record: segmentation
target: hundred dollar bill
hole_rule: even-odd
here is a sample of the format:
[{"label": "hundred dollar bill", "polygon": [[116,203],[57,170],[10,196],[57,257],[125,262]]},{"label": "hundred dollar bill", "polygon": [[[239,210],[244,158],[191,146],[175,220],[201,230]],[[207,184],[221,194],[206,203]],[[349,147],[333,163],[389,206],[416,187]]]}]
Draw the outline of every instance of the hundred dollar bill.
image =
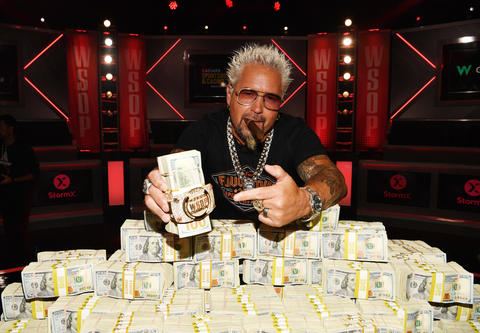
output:
[{"label": "hundred dollar bill", "polygon": [[322,267],[322,286],[326,295],[336,295],[362,299],[381,299],[390,301],[395,300],[396,295],[395,290],[395,273],[392,267],[388,264],[382,264],[366,262],[356,262],[327,260],[323,260]]},{"label": "hundred dollar bill", "polygon": [[49,298],[59,296],[73,295],[93,291],[93,276],[94,268],[98,263],[98,258],[93,259],[81,260],[74,260],[63,262],[32,262],[22,270],[22,283],[24,294],[26,299],[39,298]]},{"label": "hundred dollar bill", "polygon": [[196,262],[211,260],[253,259],[256,257],[256,242],[257,232],[254,227],[244,227],[240,228],[232,227],[216,227],[209,234],[195,236],[194,241],[195,254],[194,257]]},{"label": "hundred dollar bill", "polygon": [[320,232],[316,231],[296,229],[289,229],[292,227],[274,228],[262,224],[258,230],[258,256],[274,256],[302,258],[320,258]]},{"label": "hundred dollar bill", "polygon": [[395,301],[373,300],[356,299],[355,303],[362,315],[396,315],[397,317],[404,326],[405,332],[420,333],[433,333],[433,318],[434,309],[427,301],[411,300],[408,302],[399,300]]},{"label": "hundred dollar bill", "polygon": [[384,224],[381,222],[370,222],[358,221],[344,220],[340,220],[338,224],[338,230],[352,229],[363,230],[385,231],[386,230]]},{"label": "hundred dollar bill", "polygon": [[104,261],[107,259],[106,250],[98,250],[82,249],[77,250],[59,251],[56,252],[54,251],[45,251],[37,253],[37,258],[38,262],[47,261],[72,260],[79,259],[83,259],[98,258],[99,261]]},{"label": "hundred dollar bill", "polygon": [[106,314],[92,314],[86,318],[78,333],[105,333],[118,332],[141,333],[149,332],[150,333],[161,333],[164,319],[164,313],[156,313],[142,312],[130,312]]},{"label": "hundred dollar bill", "polygon": [[[120,229],[120,235],[121,245],[120,249],[125,252],[126,246],[125,237],[128,231],[135,230],[146,230],[146,225],[145,220],[126,219],[122,225]],[[155,215],[154,214],[150,212],[151,215]]]},{"label": "hundred dollar bill", "polygon": [[201,186],[205,184],[201,162],[201,155],[199,151],[193,150],[159,156],[157,159],[160,173],[170,191],[175,192],[182,190],[188,190],[197,186]]},{"label": "hundred dollar bill", "polygon": [[131,299],[157,299],[161,298],[164,292],[173,282],[173,269],[171,264],[167,263],[132,263],[126,264],[119,262],[106,262],[98,265],[95,270],[95,292],[96,296],[107,296],[116,298]]},{"label": "hundred dollar bill", "polygon": [[29,318],[36,319],[45,319],[47,315],[47,310],[53,303],[53,301],[45,301],[40,299],[29,301],[25,299],[21,283],[14,282],[8,285],[2,292],[1,297],[3,312],[5,320],[16,320]]},{"label": "hundred dollar bill", "polygon": [[33,319],[29,318],[30,319],[22,319],[11,321],[4,322],[0,320],[0,332],[5,333],[3,332],[14,333],[18,332],[35,333],[46,333],[48,330],[48,324],[46,320],[37,319]]},{"label": "hundred dollar bill", "polygon": [[135,262],[139,261],[146,262],[170,262],[177,261],[192,260],[192,238],[180,238],[176,235],[168,233],[160,233],[145,231],[128,231],[125,236],[126,244],[126,262]]},{"label": "hundred dollar bill", "polygon": [[234,288],[240,285],[238,270],[238,260],[228,260],[224,261],[211,261],[195,263],[185,262],[187,263],[174,262],[174,282],[175,290],[190,289],[206,289],[223,287]]},{"label": "hundred dollar bill", "polygon": [[279,286],[283,285],[300,284],[307,284],[307,274],[308,266],[307,259],[293,258],[268,258],[259,258],[256,260],[244,260],[243,281],[248,284],[256,283],[258,284],[275,285]]},{"label": "hundred dollar bill", "polygon": [[368,231],[347,229],[343,231],[327,232],[321,232],[321,259],[332,259],[355,260],[363,261],[384,262],[388,261],[387,235],[385,231]]},{"label": "hundred dollar bill", "polygon": [[321,285],[322,281],[322,260],[308,260],[308,284],[311,285]]},{"label": "hundred dollar bill", "polygon": [[300,220],[295,221],[295,223],[303,228],[306,228],[310,230],[319,231],[336,231],[338,228],[340,207],[337,203],[336,205],[322,211],[321,214],[311,221],[307,222],[303,222]]},{"label": "hundred dollar bill", "polygon": [[241,227],[245,227],[249,228],[251,227],[256,228],[256,226],[254,222],[250,220],[242,220],[222,219],[211,219],[212,228],[213,227],[236,227],[240,228]]},{"label": "hundred dollar bill", "polygon": [[473,274],[468,272],[455,262],[441,263],[407,263],[399,261],[392,261],[391,264],[396,270],[397,297],[402,300],[406,301],[410,299],[424,300],[437,303],[452,303],[473,304]]},{"label": "hundred dollar bill", "polygon": [[396,239],[390,240],[389,238],[388,243],[388,247],[390,260],[396,260],[426,262],[439,262],[446,263],[447,261],[446,253],[437,248],[429,246],[429,245],[422,241],[418,241],[400,240]]}]

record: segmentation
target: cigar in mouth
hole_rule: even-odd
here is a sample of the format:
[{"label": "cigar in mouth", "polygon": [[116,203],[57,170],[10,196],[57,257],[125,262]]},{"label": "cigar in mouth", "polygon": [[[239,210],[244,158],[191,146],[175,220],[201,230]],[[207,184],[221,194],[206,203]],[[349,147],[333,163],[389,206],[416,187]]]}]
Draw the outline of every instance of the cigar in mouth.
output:
[{"label": "cigar in mouth", "polygon": [[256,142],[261,142],[263,140],[265,136],[262,130],[256,125],[254,121],[249,121],[247,124],[247,126],[250,131],[256,139],[258,141]]}]

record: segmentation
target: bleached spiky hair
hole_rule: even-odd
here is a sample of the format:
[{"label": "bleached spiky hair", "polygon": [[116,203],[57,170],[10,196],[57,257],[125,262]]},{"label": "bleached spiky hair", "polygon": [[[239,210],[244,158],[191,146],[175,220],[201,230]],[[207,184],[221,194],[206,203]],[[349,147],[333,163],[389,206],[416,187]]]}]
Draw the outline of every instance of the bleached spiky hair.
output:
[{"label": "bleached spiky hair", "polygon": [[227,73],[230,84],[235,87],[239,80],[245,66],[249,64],[269,68],[278,72],[282,78],[282,100],[292,80],[291,76],[292,67],[291,63],[286,59],[285,55],[281,52],[273,45],[265,45],[261,46],[253,43],[252,44],[248,44],[233,52],[233,56],[228,66]]}]

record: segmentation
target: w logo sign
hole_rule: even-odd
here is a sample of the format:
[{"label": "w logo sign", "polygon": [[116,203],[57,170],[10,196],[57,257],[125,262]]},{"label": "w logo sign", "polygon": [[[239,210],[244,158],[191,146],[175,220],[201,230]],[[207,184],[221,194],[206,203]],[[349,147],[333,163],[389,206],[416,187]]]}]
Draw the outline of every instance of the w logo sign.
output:
[{"label": "w logo sign", "polygon": [[470,70],[472,66],[472,65],[467,66],[469,67],[463,66],[457,66],[457,70],[458,70],[460,76],[462,76],[464,72],[466,76],[468,75]]}]

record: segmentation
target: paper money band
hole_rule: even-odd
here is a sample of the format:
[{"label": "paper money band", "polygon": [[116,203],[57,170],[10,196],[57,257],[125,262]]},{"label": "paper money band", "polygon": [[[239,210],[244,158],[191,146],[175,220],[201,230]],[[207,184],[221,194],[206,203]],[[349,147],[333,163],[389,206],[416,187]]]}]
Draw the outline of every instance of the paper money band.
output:
[{"label": "paper money band", "polygon": [[212,212],[215,207],[215,202],[212,185],[208,184],[203,186],[192,189],[190,191],[173,195],[170,201],[171,209],[171,214],[174,221],[178,223],[185,223],[195,221],[203,220]]},{"label": "paper money band", "polygon": [[67,296],[68,294],[67,282],[66,275],[67,275],[66,268],[66,264],[57,264],[52,266],[53,270],[54,290],[55,296]]},{"label": "paper money band", "polygon": [[128,263],[124,265],[122,275],[123,282],[122,298],[127,299],[135,299],[135,282],[136,266],[140,263],[136,262],[138,263]]},{"label": "paper money band", "polygon": [[369,287],[368,289],[369,277],[369,271],[367,270],[361,269],[363,270],[358,270],[356,271],[355,292],[355,298],[368,299],[368,295]]}]

